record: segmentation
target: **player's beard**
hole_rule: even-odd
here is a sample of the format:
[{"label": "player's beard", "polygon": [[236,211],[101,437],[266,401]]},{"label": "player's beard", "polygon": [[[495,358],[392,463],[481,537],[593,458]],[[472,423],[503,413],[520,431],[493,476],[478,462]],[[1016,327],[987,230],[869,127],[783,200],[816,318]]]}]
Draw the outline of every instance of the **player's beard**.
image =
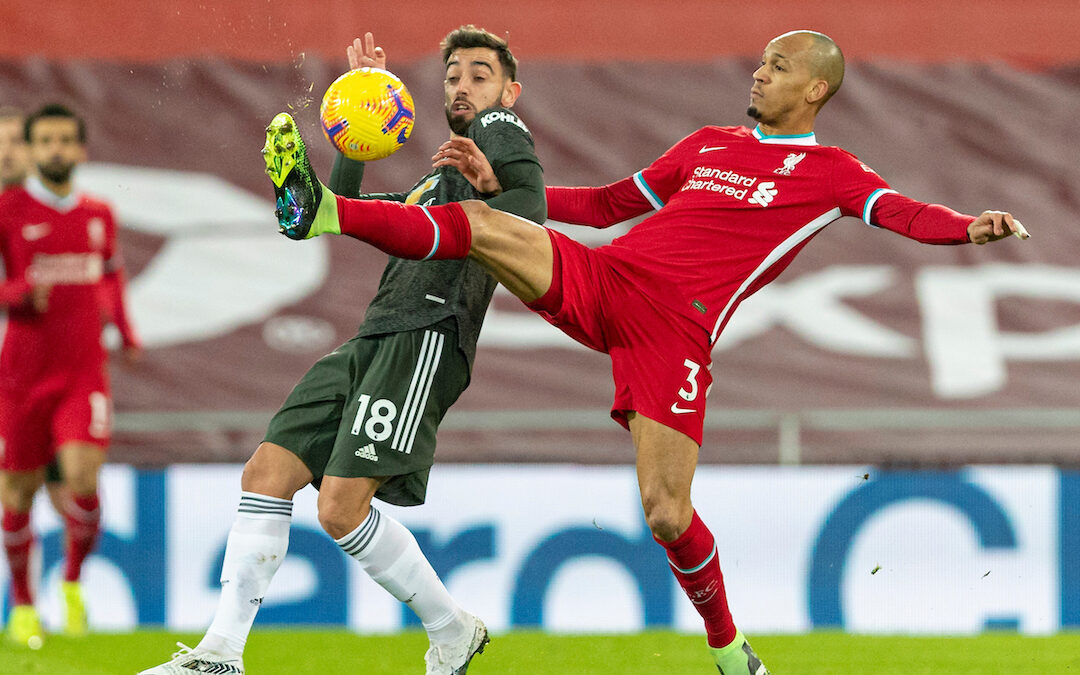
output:
[{"label": "player's beard", "polygon": [[761,113],[756,106],[752,104],[748,107],[747,111],[747,115],[756,120],[760,121],[762,117]]},{"label": "player's beard", "polygon": [[38,165],[38,171],[42,178],[54,184],[62,184],[67,183],[70,179],[74,168],[74,164],[65,163],[57,161],[54,161]]},{"label": "player's beard", "polygon": [[444,108],[445,113],[448,124],[452,132],[458,136],[462,136],[466,135],[468,129],[472,122],[472,119],[467,119],[463,116],[453,114],[449,108]]}]

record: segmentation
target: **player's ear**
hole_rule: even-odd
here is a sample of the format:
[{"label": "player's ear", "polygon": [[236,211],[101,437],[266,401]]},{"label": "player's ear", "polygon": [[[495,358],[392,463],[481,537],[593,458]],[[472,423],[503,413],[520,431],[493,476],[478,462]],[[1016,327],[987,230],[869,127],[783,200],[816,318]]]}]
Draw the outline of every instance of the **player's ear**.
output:
[{"label": "player's ear", "polygon": [[508,108],[512,107],[514,103],[520,95],[522,88],[521,82],[513,81],[505,85],[500,101],[500,106]]},{"label": "player's ear", "polygon": [[808,103],[815,104],[822,100],[828,92],[829,88],[828,82],[822,78],[814,81],[808,90],[806,98]]}]

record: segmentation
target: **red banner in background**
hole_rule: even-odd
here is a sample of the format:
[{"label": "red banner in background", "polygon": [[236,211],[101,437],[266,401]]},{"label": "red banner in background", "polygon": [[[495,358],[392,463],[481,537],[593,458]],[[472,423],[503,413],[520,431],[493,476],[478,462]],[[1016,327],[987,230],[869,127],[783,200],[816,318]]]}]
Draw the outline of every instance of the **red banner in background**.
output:
[{"label": "red banner in background", "polygon": [[[778,280],[741,307],[715,350],[703,462],[888,462],[1076,461],[1074,412],[1080,405],[1080,272],[1075,261],[1079,245],[1075,113],[1080,107],[1080,74],[1074,69],[1029,73],[1002,65],[851,65],[842,92],[828,104],[818,127],[819,140],[853,151],[906,195],[967,211],[1006,207],[1025,220],[1034,238],[986,247],[926,247],[848,219],[829,226]],[[260,151],[265,123],[279,110],[292,110],[306,133],[316,166],[328,172],[333,155],[318,132],[315,100],[340,71],[340,62],[311,57],[300,63],[256,64],[203,60],[137,65],[36,61],[0,63],[3,102],[29,108],[54,99],[69,103],[88,117],[92,163],[80,170],[79,183],[112,202],[120,216],[135,319],[148,344],[146,359],[137,369],[113,368],[119,428],[113,458],[149,465],[178,461],[243,460],[253,450],[268,417],[314,360],[355,333],[386,257],[349,238],[293,243],[277,235]],[[525,64],[523,96],[516,108],[533,132],[549,184],[595,184],[622,179],[648,164],[678,139],[704,124],[742,124],[754,58],[695,64]],[[483,334],[472,386],[447,417],[439,452],[443,461],[631,461],[628,435],[605,416],[612,395],[607,359],[567,340],[506,295],[498,295]],[[418,117],[414,135],[399,154],[368,166],[365,188],[374,191],[405,189],[427,171],[432,150],[446,137],[439,61],[432,57],[392,66],[414,94]],[[568,228],[570,235],[593,242],[612,233]]]},{"label": "red banner in background", "polygon": [[129,62],[213,56],[267,63],[294,62],[306,55],[342,59],[345,45],[365,31],[371,31],[397,63],[436,53],[439,40],[458,24],[473,23],[510,38],[513,51],[528,64],[537,61],[667,61],[704,62],[727,56],[759,56],[767,39],[794,29],[814,29],[833,36],[851,59],[919,61],[1008,61],[1030,67],[1080,61],[1080,43],[1075,38],[1075,27],[1080,25],[1080,4],[1072,0],[952,0],[879,0],[871,5],[851,0],[781,0],[764,4],[724,0],[535,0],[503,3],[478,1],[401,3],[366,0],[190,0],[182,2],[145,2],[138,0],[113,0],[106,5],[75,0],[54,0],[45,4],[28,0],[6,0],[0,6],[0,57],[42,56],[48,59],[100,59]]}]

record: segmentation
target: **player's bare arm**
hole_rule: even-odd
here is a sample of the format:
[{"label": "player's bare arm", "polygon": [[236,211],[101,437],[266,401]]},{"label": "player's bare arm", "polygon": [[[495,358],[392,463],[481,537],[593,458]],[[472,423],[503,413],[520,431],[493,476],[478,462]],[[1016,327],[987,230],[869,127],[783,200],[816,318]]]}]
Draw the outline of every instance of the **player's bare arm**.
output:
[{"label": "player's bare arm", "polygon": [[989,210],[984,212],[973,221],[968,227],[968,235],[971,242],[979,245],[1003,239],[1011,235],[1024,240],[1028,239],[1030,235],[1022,223],[1007,212]]}]

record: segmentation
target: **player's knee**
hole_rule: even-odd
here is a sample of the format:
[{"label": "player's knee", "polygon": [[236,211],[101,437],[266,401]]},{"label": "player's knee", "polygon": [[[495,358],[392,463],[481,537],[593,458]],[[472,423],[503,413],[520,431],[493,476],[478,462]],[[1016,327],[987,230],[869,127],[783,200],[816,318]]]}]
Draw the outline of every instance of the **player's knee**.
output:
[{"label": "player's knee", "polygon": [[241,486],[243,491],[285,499],[291,499],[296,492],[311,480],[310,473],[298,458],[279,446],[268,447],[268,443],[262,443],[245,465],[241,479]]},{"label": "player's knee", "polygon": [[0,482],[0,502],[4,509],[24,513],[31,509],[35,493],[40,486],[27,475],[6,474]]},{"label": "player's knee", "polygon": [[655,495],[643,494],[643,506],[646,522],[653,535],[665,541],[675,541],[685,527],[685,510],[679,500],[674,499],[667,495],[653,494]]},{"label": "player's knee", "polygon": [[320,524],[326,533],[335,539],[341,539],[356,529],[367,515],[367,509],[359,509],[352,503],[320,493],[318,501],[318,517]]},{"label": "player's knee", "polygon": [[479,200],[467,200],[459,203],[468,219],[470,224],[471,236],[474,241],[484,233],[490,225],[491,214],[495,211],[484,202]]}]

